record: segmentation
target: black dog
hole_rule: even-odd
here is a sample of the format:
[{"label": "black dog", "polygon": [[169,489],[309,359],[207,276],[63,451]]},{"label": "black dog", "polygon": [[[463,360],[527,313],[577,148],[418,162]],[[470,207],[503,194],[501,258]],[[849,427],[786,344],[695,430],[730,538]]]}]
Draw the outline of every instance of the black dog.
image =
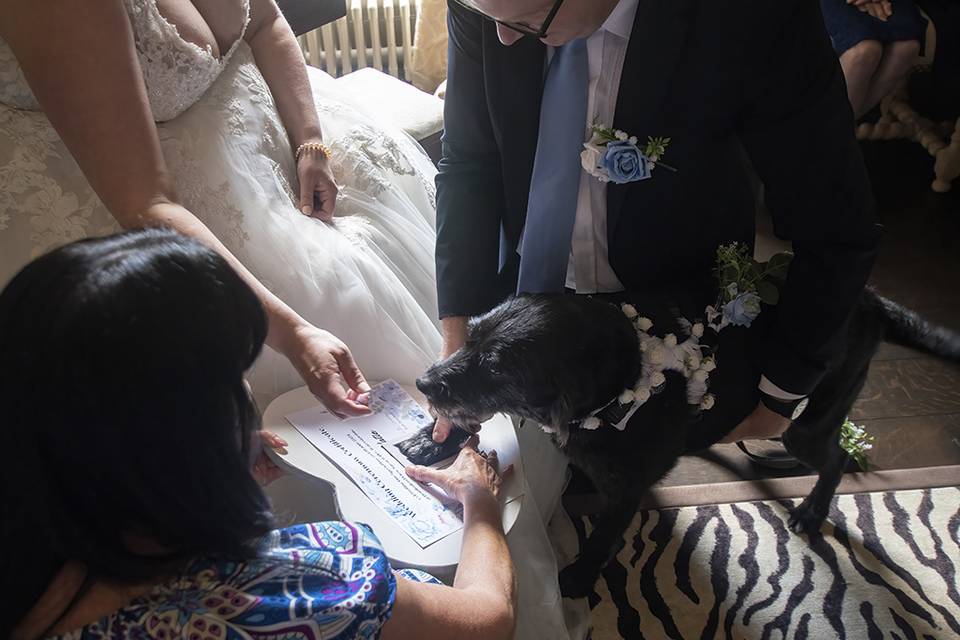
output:
[{"label": "black dog", "polygon": [[[592,431],[577,426],[609,404],[639,379],[643,363],[637,331],[618,303],[631,301],[643,316],[653,319],[652,334],[675,333],[682,342],[692,327],[678,317],[697,318],[705,306],[682,300],[630,295],[608,298],[567,295],[517,296],[471,322],[465,347],[432,367],[416,382],[436,412],[458,424],[477,424],[499,412],[527,418],[556,431],[556,439],[575,466],[584,471],[606,502],[578,559],[560,573],[561,590],[567,597],[581,597],[590,592],[602,568],[620,548],[624,531],[633,518],[642,494],[672,468],[682,454],[701,450],[719,441],[757,406],[759,373],[750,354],[756,335],[763,331],[763,312],[750,329],[729,326],[702,339],[717,356],[717,369],[710,374],[709,386],[717,401],[709,411],[688,403],[686,376],[669,371],[661,389],[638,408],[622,431],[611,426],[617,418]],[[960,359],[960,335],[931,325],[915,314],[867,289],[862,296],[847,328],[842,355],[813,393],[808,407],[782,437],[787,450],[820,474],[814,489],[792,514],[791,527],[800,533],[819,530],[849,457],[839,444],[839,429],[864,383],[871,358],[884,336],[950,359]],[[429,455],[430,433],[425,430],[419,449]]]}]

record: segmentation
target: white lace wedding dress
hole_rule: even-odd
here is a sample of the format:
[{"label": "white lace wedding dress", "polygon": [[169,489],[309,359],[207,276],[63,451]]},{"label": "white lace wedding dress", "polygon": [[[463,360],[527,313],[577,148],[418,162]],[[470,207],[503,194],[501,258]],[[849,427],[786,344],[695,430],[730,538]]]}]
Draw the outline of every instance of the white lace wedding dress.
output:
[{"label": "white lace wedding dress", "polygon": [[[434,166],[412,139],[365,116],[363,105],[352,103],[328,74],[309,68],[310,81],[340,193],[333,226],[302,215],[297,207],[294,157],[267,86],[241,37],[220,59],[184,40],[159,12],[153,0],[124,0],[133,28],[138,55],[166,162],[181,200],[269,288],[311,322],[339,336],[350,347],[369,380],[395,379],[410,385],[440,351],[434,267],[435,219]],[[95,195],[74,160],[38,106],[8,45],[0,38],[0,288],[33,257],[72,240],[115,232],[120,228]],[[517,638],[569,638],[556,582],[557,564],[545,527],[559,498],[567,462],[534,426],[520,431],[528,490],[521,514],[508,539],[517,568],[520,600]],[[257,396],[268,398],[303,384],[286,360],[267,349],[250,377]],[[585,620],[582,606],[569,622],[575,637],[582,636]],[[290,499],[303,502],[302,487]],[[249,14],[248,0],[241,0],[242,10]]]},{"label": "white lace wedding dress", "polygon": [[[241,37],[219,60],[206,50],[183,40],[151,0],[125,0],[164,156],[180,198],[268,288],[315,325],[331,331],[349,345],[366,376],[372,380],[391,378],[410,384],[435,358],[440,349],[434,271],[435,169],[419,147],[404,133],[390,130],[364,116],[362,105],[348,104],[331,77],[313,68],[309,73],[326,142],[332,150],[332,169],[340,189],[334,226],[304,216],[298,211],[296,172],[292,151],[266,84]],[[120,230],[35,102],[10,48],[0,39],[0,288],[34,256],[66,242]],[[266,349],[250,378],[257,395],[270,396],[303,384],[291,366],[280,356]]]}]

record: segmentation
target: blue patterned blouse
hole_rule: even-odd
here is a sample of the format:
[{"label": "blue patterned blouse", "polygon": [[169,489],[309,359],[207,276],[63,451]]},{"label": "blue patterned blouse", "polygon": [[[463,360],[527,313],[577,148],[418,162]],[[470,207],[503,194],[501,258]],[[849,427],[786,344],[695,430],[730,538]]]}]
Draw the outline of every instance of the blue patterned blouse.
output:
[{"label": "blue patterned blouse", "polygon": [[[155,640],[227,640],[272,637],[301,640],[331,640],[375,638],[390,615],[396,592],[396,581],[379,540],[367,526],[335,521],[293,526],[271,533],[261,558],[245,562],[206,558],[193,561],[184,573],[97,622],[59,637],[70,640],[118,639]],[[400,571],[403,577],[423,582],[437,580],[422,572]]]}]

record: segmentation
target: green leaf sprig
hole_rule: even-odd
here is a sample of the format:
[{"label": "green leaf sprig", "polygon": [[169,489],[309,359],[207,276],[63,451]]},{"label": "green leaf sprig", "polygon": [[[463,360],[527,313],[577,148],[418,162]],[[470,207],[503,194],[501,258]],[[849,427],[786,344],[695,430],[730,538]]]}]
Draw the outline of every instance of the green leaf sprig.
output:
[{"label": "green leaf sprig", "polygon": [[857,425],[847,418],[841,426],[840,435],[840,445],[857,464],[862,471],[869,471],[868,451],[872,449],[875,441],[875,437],[871,435],[861,426]]},{"label": "green leaf sprig", "polygon": [[736,242],[718,247],[715,274],[720,285],[721,305],[731,301],[744,293],[753,293],[759,296],[766,305],[777,305],[780,295],[779,290],[785,281],[788,269],[793,257],[791,253],[785,252],[774,255],[765,263],[757,262],[746,245]]}]

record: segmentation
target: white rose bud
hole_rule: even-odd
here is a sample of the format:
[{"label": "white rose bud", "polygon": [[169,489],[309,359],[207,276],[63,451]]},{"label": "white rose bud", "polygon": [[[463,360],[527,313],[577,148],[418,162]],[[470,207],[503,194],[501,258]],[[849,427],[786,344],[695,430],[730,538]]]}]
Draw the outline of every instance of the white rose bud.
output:
[{"label": "white rose bud", "polygon": [[633,145],[637,145],[638,143],[638,139],[636,136],[633,136],[629,137],[628,142]]},{"label": "white rose bud", "polygon": [[692,328],[692,335],[697,338],[701,338],[704,334],[704,325],[701,323],[695,323]]},{"label": "white rose bud", "polygon": [[581,427],[586,430],[597,430],[601,425],[601,420],[594,416],[590,416],[581,423]]},{"label": "white rose bud", "polygon": [[620,404],[625,405],[633,403],[635,400],[635,395],[633,391],[628,389],[623,391],[620,395],[618,399]]},{"label": "white rose bud", "polygon": [[628,141],[629,137],[627,133],[626,133],[622,131],[618,130],[614,132],[617,140],[622,142],[624,141]]},{"label": "white rose bud", "polygon": [[637,403],[642,404],[648,401],[651,395],[649,389],[645,388],[641,388],[634,391],[635,398]]},{"label": "white rose bud", "polygon": [[677,345],[677,338],[673,333],[669,333],[664,336],[663,341],[666,346],[672,348]]},{"label": "white rose bud", "polygon": [[632,319],[637,317],[638,313],[636,309],[633,305],[627,304],[622,304],[621,307],[622,311],[626,316],[627,318]]},{"label": "white rose bud", "polygon": [[654,373],[651,377],[651,384],[654,388],[662,386],[666,381],[665,375],[660,371]]},{"label": "white rose bud", "polygon": [[644,317],[640,317],[637,321],[637,326],[643,331],[648,331],[653,325],[652,321],[648,318]]},{"label": "white rose bud", "polygon": [[593,160],[593,155],[590,149],[584,149],[581,153],[581,163],[582,167],[588,174],[593,172],[596,167],[596,165]]},{"label": "white rose bud", "polygon": [[714,358],[708,358],[703,361],[701,368],[707,372],[711,372],[716,369],[716,364]]},{"label": "white rose bud", "polygon": [[713,394],[706,394],[702,399],[700,403],[700,409],[705,411],[712,409],[715,404],[715,398]]},{"label": "white rose bud", "polygon": [[692,376],[695,381],[700,383],[705,382],[708,378],[708,372],[703,369],[699,369],[694,372]]}]

